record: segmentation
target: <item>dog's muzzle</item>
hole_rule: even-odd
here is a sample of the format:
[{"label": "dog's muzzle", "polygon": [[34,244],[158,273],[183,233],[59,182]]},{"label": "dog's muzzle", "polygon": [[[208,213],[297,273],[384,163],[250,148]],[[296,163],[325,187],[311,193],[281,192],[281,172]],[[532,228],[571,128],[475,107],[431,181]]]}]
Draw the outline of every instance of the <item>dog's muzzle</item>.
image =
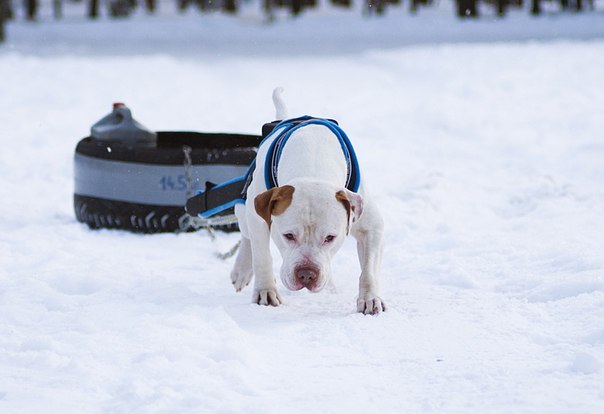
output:
[{"label": "dog's muzzle", "polygon": [[298,266],[294,269],[294,273],[296,284],[300,289],[305,288],[312,291],[316,290],[319,280],[320,273],[320,269],[316,266],[311,264],[305,264]]}]

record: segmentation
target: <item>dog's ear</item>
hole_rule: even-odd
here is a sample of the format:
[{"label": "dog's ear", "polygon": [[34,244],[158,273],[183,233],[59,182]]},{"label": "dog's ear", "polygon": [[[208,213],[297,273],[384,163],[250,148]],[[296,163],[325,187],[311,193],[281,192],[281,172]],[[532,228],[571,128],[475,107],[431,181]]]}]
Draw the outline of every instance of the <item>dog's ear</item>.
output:
[{"label": "dog's ear", "polygon": [[295,190],[294,186],[287,185],[273,188],[262,193],[255,197],[254,202],[254,206],[257,214],[266,221],[269,228],[270,228],[272,221],[271,216],[281,214],[288,208],[291,203],[293,194]]},{"label": "dog's ear", "polygon": [[340,190],[336,192],[336,199],[343,205],[346,210],[347,214],[347,234],[349,233],[350,227],[353,223],[357,221],[361,216],[363,211],[363,198],[358,194],[345,189],[346,190]]}]

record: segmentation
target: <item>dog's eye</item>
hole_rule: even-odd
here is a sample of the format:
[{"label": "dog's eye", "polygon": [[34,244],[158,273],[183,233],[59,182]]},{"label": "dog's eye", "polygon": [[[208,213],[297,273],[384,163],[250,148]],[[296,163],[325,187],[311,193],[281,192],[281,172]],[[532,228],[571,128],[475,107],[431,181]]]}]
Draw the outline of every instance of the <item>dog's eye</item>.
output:
[{"label": "dog's eye", "polygon": [[337,237],[333,235],[329,235],[325,238],[324,243],[327,244],[333,242],[333,240]]},{"label": "dog's eye", "polygon": [[291,233],[286,233],[282,236],[288,241],[294,241],[296,240],[295,236]]}]

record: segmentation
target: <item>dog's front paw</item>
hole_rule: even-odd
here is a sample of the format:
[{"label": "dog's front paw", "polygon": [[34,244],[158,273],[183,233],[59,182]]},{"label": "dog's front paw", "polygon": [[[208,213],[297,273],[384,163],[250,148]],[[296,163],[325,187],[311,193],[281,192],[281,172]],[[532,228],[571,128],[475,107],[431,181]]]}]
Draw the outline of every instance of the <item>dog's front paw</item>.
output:
[{"label": "dog's front paw", "polygon": [[371,293],[366,294],[362,295],[357,299],[357,311],[366,314],[378,314],[386,310],[386,307],[383,301],[378,296]]},{"label": "dog's front paw", "polygon": [[250,269],[240,269],[234,268],[231,273],[231,280],[234,287],[237,292],[239,292],[245,287],[249,284],[252,279],[253,275],[253,271]]},{"label": "dog's front paw", "polygon": [[253,302],[260,305],[269,306],[277,306],[282,305],[283,301],[276,288],[270,288],[266,289],[255,289],[253,297]]}]

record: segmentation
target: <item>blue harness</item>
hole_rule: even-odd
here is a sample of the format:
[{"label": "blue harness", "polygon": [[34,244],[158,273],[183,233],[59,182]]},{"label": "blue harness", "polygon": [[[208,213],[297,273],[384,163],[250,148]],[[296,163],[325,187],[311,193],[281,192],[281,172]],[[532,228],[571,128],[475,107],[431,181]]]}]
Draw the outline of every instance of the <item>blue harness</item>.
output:
[{"label": "blue harness", "polygon": [[[267,152],[266,162],[264,168],[264,176],[267,189],[279,186],[277,180],[279,161],[286,144],[294,132],[309,125],[321,125],[327,127],[339,141],[347,166],[347,174],[345,187],[352,192],[357,192],[360,185],[360,172],[357,158],[352,145],[346,134],[334,120],[304,116],[279,122],[265,138],[261,141],[260,146],[267,141],[273,139]],[[256,168],[256,160],[254,160],[244,175],[217,185],[206,182],[206,189],[187,201],[186,210],[190,215],[208,218],[240,203],[245,203],[247,198],[247,189],[251,183],[253,174]]]}]

